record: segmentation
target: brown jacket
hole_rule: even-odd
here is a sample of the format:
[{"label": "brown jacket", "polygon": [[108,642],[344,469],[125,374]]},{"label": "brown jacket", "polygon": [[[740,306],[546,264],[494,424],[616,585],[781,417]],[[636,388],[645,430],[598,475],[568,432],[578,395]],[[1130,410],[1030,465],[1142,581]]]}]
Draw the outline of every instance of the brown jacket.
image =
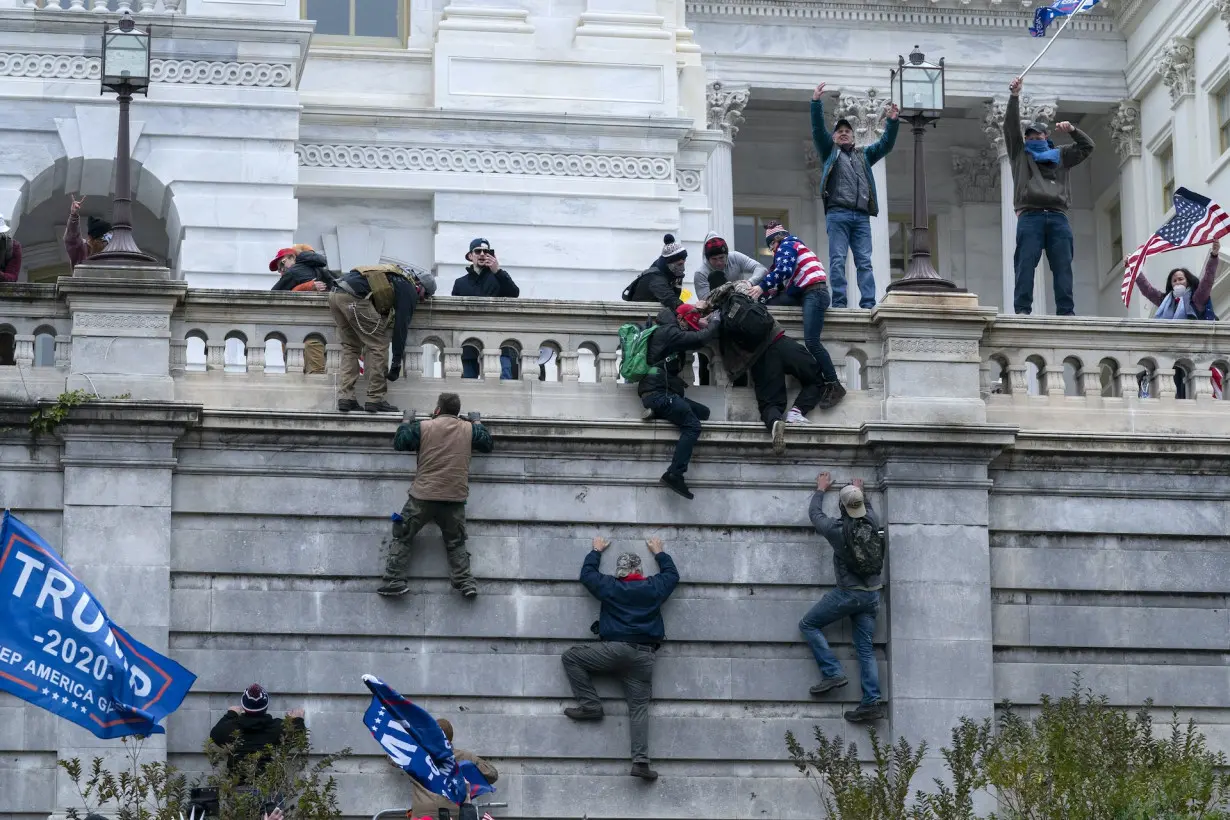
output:
[{"label": "brown jacket", "polygon": [[482,424],[450,415],[440,415],[431,419],[402,424],[395,435],[394,448],[399,451],[418,451],[417,472],[409,494],[415,499],[426,501],[465,502],[468,497],[468,474],[472,451],[490,453],[494,447],[489,432]]},{"label": "brown jacket", "polygon": [[[413,791],[411,813],[412,818],[430,817],[432,820],[436,820],[440,808],[449,808],[451,817],[458,818],[458,806],[446,797],[428,791],[416,780],[411,779]],[[498,770],[482,758],[460,749],[454,749],[454,754],[458,761],[469,761],[475,763],[488,782],[494,784],[498,778]]]},{"label": "brown jacket", "polygon": [[1059,148],[1060,160],[1057,164],[1038,164],[1026,150],[1021,122],[1019,96],[1014,96],[1009,99],[1003,126],[1006,147],[1011,163],[1014,188],[1014,209],[1019,213],[1031,210],[1052,210],[1066,213],[1071,206],[1070,170],[1088,158],[1094,150],[1095,144],[1084,132],[1074,128],[1071,133],[1073,142]]}]

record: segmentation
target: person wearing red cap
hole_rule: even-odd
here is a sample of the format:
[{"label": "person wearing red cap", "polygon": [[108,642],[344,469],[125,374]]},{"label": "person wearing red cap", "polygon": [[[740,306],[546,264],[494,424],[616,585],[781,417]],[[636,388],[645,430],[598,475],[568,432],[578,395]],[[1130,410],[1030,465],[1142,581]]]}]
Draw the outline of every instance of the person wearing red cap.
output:
[{"label": "person wearing red cap", "polygon": [[726,241],[713,231],[707,235],[703,248],[703,259],[701,267],[694,273],[694,290],[698,298],[702,300],[706,299],[711,291],[729,282],[745,280],[758,285],[768,272],[766,268],[754,259],[742,253],[730,249]]},{"label": "person wearing red cap", "polygon": [[670,422],[680,428],[681,432],[670,467],[660,478],[661,483],[676,493],[690,500],[694,497],[684,478],[696,443],[701,431],[701,422],[710,419],[709,407],[683,396],[687,385],[680,376],[683,366],[683,353],[704,347],[716,338],[718,324],[709,322],[694,305],[682,304],[674,309],[662,308],[656,318],[657,327],[649,338],[645,359],[656,369],[638,383],[638,393],[645,408],[653,413],[652,417]]},{"label": "person wearing red cap", "polygon": [[[307,244],[298,244],[291,247],[280,249],[269,264],[269,270],[282,274],[272,288],[273,291],[322,292],[329,290],[328,282],[334,277],[328,272],[326,258]],[[326,349],[324,341],[317,336],[311,336],[304,340],[304,373],[318,375],[326,373]]]}]

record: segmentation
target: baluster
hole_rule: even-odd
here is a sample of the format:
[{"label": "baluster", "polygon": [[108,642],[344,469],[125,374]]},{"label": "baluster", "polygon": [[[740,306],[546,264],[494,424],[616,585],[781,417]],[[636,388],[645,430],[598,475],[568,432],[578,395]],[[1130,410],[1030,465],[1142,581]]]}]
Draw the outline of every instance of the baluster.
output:
[{"label": "baluster", "polygon": [[342,348],[340,344],[330,344],[326,343],[326,374],[335,375],[340,373],[340,363],[342,352]]},{"label": "baluster", "polygon": [[868,361],[865,370],[865,377],[866,383],[863,389],[872,394],[883,394],[883,371],[882,360],[873,359]]},{"label": "baluster", "polygon": [[539,373],[538,356],[537,349],[532,350],[523,349],[521,355],[521,377],[522,381],[537,381]]},{"label": "baluster", "polygon": [[85,6],[83,0],[71,0],[70,5],[68,11],[86,11]]},{"label": "baluster", "polygon": [[170,343],[170,368],[171,372],[181,374],[186,371],[187,347],[187,339],[172,339]]},{"label": "baluster", "polygon": [[1047,396],[1054,396],[1063,397],[1065,392],[1064,369],[1061,363],[1059,366],[1048,365],[1044,370],[1045,374],[1045,392]]},{"label": "baluster", "polygon": [[15,361],[18,366],[32,367],[34,362],[34,336],[25,334],[16,334],[14,340],[15,349],[14,351]]},{"label": "baluster", "polygon": [[71,336],[55,336],[54,358],[56,367],[61,368],[69,367],[71,356]]},{"label": "baluster", "polygon": [[23,0],[23,7],[29,9],[38,9],[37,0]]},{"label": "baluster", "polygon": [[1027,363],[1023,362],[1021,364],[1009,364],[1009,372],[1011,391],[1013,395],[1022,396],[1028,395],[1028,368]]},{"label": "baluster", "polygon": [[1101,397],[1102,392],[1101,373],[1100,366],[1092,369],[1086,367],[1082,369],[1079,375],[1080,382],[1083,395],[1087,397]]},{"label": "baluster", "polygon": [[265,349],[263,345],[246,345],[245,347],[247,372],[256,372],[263,373],[265,368]]},{"label": "baluster", "polygon": [[1173,369],[1163,369],[1160,367],[1155,371],[1154,386],[1157,398],[1174,400],[1177,394]]},{"label": "baluster", "polygon": [[616,355],[613,351],[609,353],[599,353],[596,362],[598,382],[614,382],[617,376]]},{"label": "baluster", "polygon": [[[409,377],[422,378],[424,356],[421,344],[416,345],[408,345],[405,355],[405,377]],[[328,372],[335,372],[331,370]]]},{"label": "baluster", "polygon": [[153,13],[155,9],[156,0],[140,0],[140,13]]},{"label": "baluster", "polygon": [[217,342],[209,341],[206,345],[206,370],[223,370],[225,362],[225,340],[221,340]]},{"label": "baluster", "polygon": [[998,381],[996,377],[998,372],[998,365],[993,361],[984,361],[980,367],[980,391],[988,397],[996,392]]},{"label": "baluster", "polygon": [[1139,396],[1139,386],[1137,382],[1136,374],[1121,368],[1116,377],[1119,382],[1119,396],[1126,398],[1133,398]]},{"label": "baluster", "polygon": [[458,347],[456,348],[445,348],[442,353],[444,365],[443,370],[443,378],[451,380],[461,379],[460,378],[463,371],[461,358],[462,354],[462,348]]},{"label": "baluster", "polygon": [[93,5],[91,10],[94,12],[108,12],[109,10],[108,0],[93,0]]},{"label": "baluster", "polygon": [[301,342],[288,342],[285,346],[284,354],[286,366],[286,374],[302,374],[304,370],[304,344]]},{"label": "baluster", "polygon": [[178,13],[181,4],[181,0],[163,0],[164,11],[169,14],[174,14]]},{"label": "baluster", "polygon": [[481,365],[480,378],[485,381],[499,381],[501,372],[501,353],[499,348],[485,347],[481,353],[479,358]]},{"label": "baluster", "polygon": [[132,9],[132,0],[117,0],[117,6],[116,11],[121,14],[127,12],[131,13]]},{"label": "baluster", "polygon": [[730,386],[731,382],[729,376],[719,353],[716,349],[707,349],[710,361],[710,371],[711,383],[713,386],[726,388]]},{"label": "baluster", "polygon": [[575,383],[579,382],[579,353],[575,351],[569,351],[565,352],[561,352],[558,357],[558,365],[560,369],[560,381]]},{"label": "baluster", "polygon": [[1190,380],[1189,391],[1189,397],[1199,401],[1213,399],[1212,379],[1210,367],[1207,363],[1202,365],[1195,365]]}]

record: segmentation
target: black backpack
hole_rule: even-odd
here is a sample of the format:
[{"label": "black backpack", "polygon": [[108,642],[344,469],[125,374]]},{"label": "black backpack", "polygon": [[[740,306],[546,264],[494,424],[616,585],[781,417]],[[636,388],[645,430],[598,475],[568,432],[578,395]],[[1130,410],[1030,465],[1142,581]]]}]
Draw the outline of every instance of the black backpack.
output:
[{"label": "black backpack", "polygon": [[635,301],[635,294],[641,279],[648,274],[643,272],[636,277],[624,290],[622,294],[622,299],[625,301]]},{"label": "black backpack", "polygon": [[885,548],[884,530],[877,529],[867,517],[855,518],[843,515],[843,548],[840,556],[843,562],[856,575],[865,578],[880,574],[883,568]]},{"label": "black backpack", "polygon": [[764,341],[775,325],[775,321],[766,307],[745,294],[735,293],[729,299],[721,314],[721,327],[723,332],[740,347],[746,349],[755,349]]}]

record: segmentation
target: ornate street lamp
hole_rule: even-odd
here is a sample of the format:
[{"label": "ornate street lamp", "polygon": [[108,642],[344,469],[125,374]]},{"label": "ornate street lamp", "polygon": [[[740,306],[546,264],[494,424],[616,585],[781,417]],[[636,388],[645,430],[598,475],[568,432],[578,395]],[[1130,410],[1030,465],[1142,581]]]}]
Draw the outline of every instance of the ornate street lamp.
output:
[{"label": "ornate street lamp", "polygon": [[117,265],[157,265],[156,259],[140,250],[132,235],[131,173],[130,168],[130,105],[134,93],[148,94],[150,75],[150,32],[137,29],[130,14],[126,11],[116,27],[109,29],[105,23],[102,44],[102,94],[109,90],[117,93],[119,113],[116,161],[116,193],[113,203],[111,240],[103,251],[89,258],[90,264]]},{"label": "ornate street lamp", "polygon": [[898,105],[901,118],[911,123],[915,141],[913,226],[910,259],[903,279],[888,286],[887,290],[938,291],[957,290],[957,285],[939,276],[931,260],[929,218],[926,191],[925,162],[923,139],[926,126],[938,120],[944,107],[944,59],[937,65],[926,62],[923,54],[916,45],[907,62],[905,58],[899,56],[899,66],[890,75],[892,101]]}]

